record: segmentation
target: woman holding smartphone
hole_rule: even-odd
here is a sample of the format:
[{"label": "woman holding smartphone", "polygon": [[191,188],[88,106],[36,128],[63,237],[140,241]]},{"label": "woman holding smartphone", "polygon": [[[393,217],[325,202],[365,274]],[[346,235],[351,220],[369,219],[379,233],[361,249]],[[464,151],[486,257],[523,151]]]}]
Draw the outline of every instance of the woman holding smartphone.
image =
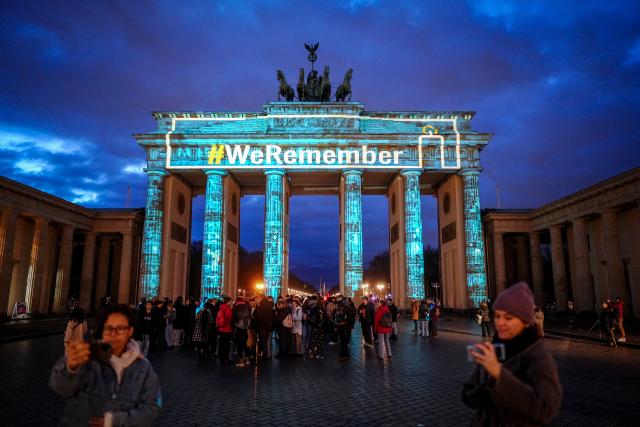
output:
[{"label": "woman holding smartphone", "polygon": [[[561,405],[562,391],[555,361],[546,349],[535,325],[534,304],[533,295],[527,283],[519,282],[501,293],[493,304],[495,328],[496,332],[492,342],[477,343],[470,353],[477,366],[471,378],[463,385],[463,400],[466,405],[476,410],[471,425],[475,426],[494,425],[503,425],[536,426],[548,424],[559,412]],[[505,361],[499,361],[493,344],[503,344],[505,349]]]},{"label": "woman holding smartphone", "polygon": [[99,317],[95,334],[96,341],[90,343],[80,340],[70,342],[66,355],[59,359],[52,370],[49,380],[50,388],[68,401],[60,425],[101,427],[122,426],[149,426],[159,414],[161,407],[161,396],[159,380],[150,363],[142,355],[137,342],[133,339],[135,319],[133,312],[125,305],[106,306]]}]

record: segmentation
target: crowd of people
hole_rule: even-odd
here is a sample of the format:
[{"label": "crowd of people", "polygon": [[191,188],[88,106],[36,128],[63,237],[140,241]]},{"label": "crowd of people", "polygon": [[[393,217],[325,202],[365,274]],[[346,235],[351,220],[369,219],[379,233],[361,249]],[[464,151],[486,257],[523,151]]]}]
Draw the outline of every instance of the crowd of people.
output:
[{"label": "crowd of people", "polygon": [[[372,296],[363,296],[357,309],[352,298],[331,296],[325,299],[318,295],[308,297],[292,296],[279,297],[275,300],[272,296],[259,295],[251,298],[238,297],[234,300],[227,296],[203,301],[189,299],[184,303],[181,296],[174,302],[168,299],[143,300],[138,307],[138,328],[135,336],[144,355],[151,349],[171,348],[187,344],[194,347],[200,359],[219,359],[221,364],[234,364],[240,368],[273,357],[273,341],[277,344],[276,359],[300,358],[321,359],[325,356],[325,346],[339,346],[339,359],[346,362],[350,357],[351,336],[356,323],[360,323],[365,347],[376,349],[377,356],[381,359],[391,359],[392,353],[390,342],[398,337],[397,321],[401,313],[391,298],[381,299]],[[412,301],[417,308],[420,336],[436,336],[439,310],[434,299],[429,299],[422,301]]]},{"label": "crowd of people", "polygon": [[[339,360],[348,360],[351,335],[356,322],[360,322],[365,348],[376,348],[377,358],[392,360],[391,341],[398,337],[397,321],[402,314],[391,298],[383,299],[364,296],[357,308],[351,298],[337,297],[322,298],[317,295],[306,298],[291,296],[274,298],[260,295],[251,299],[225,297],[200,301],[190,299],[184,304],[182,298],[142,301],[136,310],[124,305],[108,306],[100,313],[92,336],[88,336],[87,326],[80,309],[73,311],[65,337],[65,354],[55,365],[49,379],[50,387],[68,400],[61,424],[100,426],[123,425],[150,425],[160,412],[162,405],[159,379],[144,354],[151,349],[193,345],[201,359],[219,358],[221,364],[235,363],[238,368],[270,359],[273,353],[272,342],[277,342],[277,359],[298,358],[323,359],[325,345],[340,345]],[[471,425],[544,425],[558,414],[561,405],[562,391],[555,362],[545,347],[538,327],[532,293],[527,284],[519,283],[502,292],[493,305],[495,332],[491,342],[484,341],[468,346],[468,357],[477,364],[474,373],[464,385],[462,401],[476,411]],[[413,300],[409,314],[414,322],[414,333],[427,337],[437,336],[440,309],[437,300],[429,298],[422,301]]]}]

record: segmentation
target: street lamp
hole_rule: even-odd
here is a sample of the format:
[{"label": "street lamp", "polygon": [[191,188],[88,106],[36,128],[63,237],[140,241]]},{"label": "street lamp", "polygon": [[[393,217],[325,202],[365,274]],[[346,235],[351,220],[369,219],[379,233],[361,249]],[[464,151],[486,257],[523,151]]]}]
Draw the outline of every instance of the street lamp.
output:
[{"label": "street lamp", "polygon": [[255,284],[256,288],[259,292],[261,292],[263,291],[265,287],[264,283],[260,282],[259,282]]},{"label": "street lamp", "polygon": [[378,297],[380,298],[382,294],[382,291],[385,287],[385,285],[381,284],[379,284],[376,286],[378,290]]},{"label": "street lamp", "polygon": [[363,296],[366,296],[367,295],[368,287],[369,289],[369,284],[365,283],[363,283],[362,286],[363,292]]}]

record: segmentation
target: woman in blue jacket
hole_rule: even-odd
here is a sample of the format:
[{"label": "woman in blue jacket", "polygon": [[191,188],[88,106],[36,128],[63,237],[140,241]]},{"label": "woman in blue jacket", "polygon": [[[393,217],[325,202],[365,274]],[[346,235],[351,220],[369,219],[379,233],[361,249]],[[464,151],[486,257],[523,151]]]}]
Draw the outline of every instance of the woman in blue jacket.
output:
[{"label": "woman in blue jacket", "polygon": [[107,306],[98,319],[95,336],[99,341],[91,344],[84,341],[77,341],[70,343],[67,355],[62,357],[54,366],[49,381],[50,387],[57,393],[68,400],[61,422],[62,425],[119,426],[149,426],[158,415],[161,407],[161,392],[158,378],[151,365],[142,355],[137,342],[133,339],[135,318],[133,312],[125,305]]}]

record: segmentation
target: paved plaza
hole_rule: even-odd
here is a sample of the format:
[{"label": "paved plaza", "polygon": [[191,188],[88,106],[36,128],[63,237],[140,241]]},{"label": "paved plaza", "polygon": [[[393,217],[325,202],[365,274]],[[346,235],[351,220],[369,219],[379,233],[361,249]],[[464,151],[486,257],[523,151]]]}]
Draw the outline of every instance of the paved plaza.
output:
[{"label": "paved plaza", "polygon": [[[153,353],[149,358],[159,375],[163,391],[163,410],[157,425],[309,425],[338,426],[346,425],[443,426],[467,425],[472,412],[460,402],[461,385],[474,367],[465,360],[465,345],[480,338],[472,325],[458,321],[441,321],[442,332],[439,337],[430,340],[410,334],[411,322],[402,322],[399,340],[393,343],[393,359],[391,363],[379,361],[371,351],[360,346],[361,336],[357,328],[352,341],[352,359],[347,362],[338,362],[338,347],[326,347],[326,358],[321,360],[272,360],[256,367],[240,368],[220,365],[213,361],[199,362],[195,353],[186,348]],[[640,412],[636,397],[640,375],[640,350],[628,348],[611,349],[596,343],[550,337],[546,342],[559,364],[561,379],[565,392],[562,413],[553,425],[636,425]],[[62,353],[62,336],[55,335],[0,344],[0,380],[2,384],[2,417],[0,425],[54,425],[62,412],[63,401],[47,388],[47,379],[52,365]]]}]

